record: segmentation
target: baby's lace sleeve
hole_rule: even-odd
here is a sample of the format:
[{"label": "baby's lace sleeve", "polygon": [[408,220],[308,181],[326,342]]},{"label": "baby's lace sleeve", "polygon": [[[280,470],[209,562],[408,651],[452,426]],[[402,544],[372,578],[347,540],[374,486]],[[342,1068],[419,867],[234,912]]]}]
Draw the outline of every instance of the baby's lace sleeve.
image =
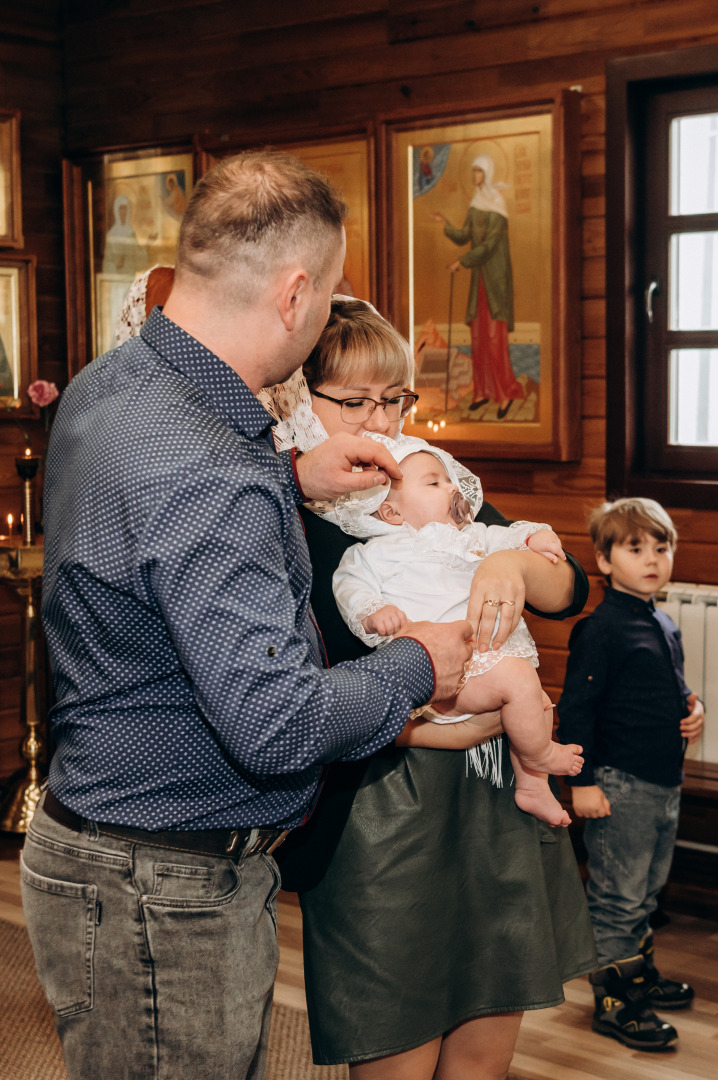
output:
[{"label": "baby's lace sleeve", "polygon": [[516,521],[507,527],[496,525],[489,526],[487,530],[487,554],[502,550],[514,550],[522,548],[530,536],[543,529],[551,529],[550,524],[525,521]]},{"label": "baby's lace sleeve", "polygon": [[332,582],[334,595],[339,611],[351,631],[369,647],[375,647],[392,640],[391,636],[384,636],[364,631],[361,620],[377,611],[388,603],[381,594],[381,583],[371,564],[371,542],[364,544],[354,544],[346,550],[333,576]]}]

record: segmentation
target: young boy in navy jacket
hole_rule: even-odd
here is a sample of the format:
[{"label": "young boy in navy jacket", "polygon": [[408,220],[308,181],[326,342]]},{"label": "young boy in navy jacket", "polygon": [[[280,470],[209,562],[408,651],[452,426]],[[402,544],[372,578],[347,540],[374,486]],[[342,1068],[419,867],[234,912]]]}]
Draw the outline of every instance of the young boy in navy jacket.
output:
[{"label": "young boy in navy jacket", "polygon": [[684,683],[682,637],[672,620],[654,605],[654,594],[670,581],[677,535],[668,513],[652,499],[623,498],[594,510],[588,523],[598,566],[609,582],[605,596],[594,612],[574,626],[563,693],[558,703],[560,740],[582,744],[585,762],[582,772],[565,780],[571,786],[574,812],[586,819],[584,833],[590,877],[587,894],[600,968],[589,976],[597,999],[592,1028],[639,1050],[659,1050],[676,1040],[678,1032],[651,1010],[688,1008],[695,993],[689,985],[662,977],[655,966],[649,920],[670,869],[677,828],[683,760],[686,744],[699,738],[703,725],[703,705]]}]

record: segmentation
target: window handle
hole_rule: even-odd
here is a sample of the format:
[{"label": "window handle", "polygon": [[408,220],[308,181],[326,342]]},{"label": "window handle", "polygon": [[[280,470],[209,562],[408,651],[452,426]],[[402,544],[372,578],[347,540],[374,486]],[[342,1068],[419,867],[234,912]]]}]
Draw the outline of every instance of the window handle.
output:
[{"label": "window handle", "polygon": [[645,291],[645,309],[648,320],[649,323],[653,324],[653,299],[655,295],[660,293],[660,285],[658,280],[654,278],[651,281],[648,287]]}]

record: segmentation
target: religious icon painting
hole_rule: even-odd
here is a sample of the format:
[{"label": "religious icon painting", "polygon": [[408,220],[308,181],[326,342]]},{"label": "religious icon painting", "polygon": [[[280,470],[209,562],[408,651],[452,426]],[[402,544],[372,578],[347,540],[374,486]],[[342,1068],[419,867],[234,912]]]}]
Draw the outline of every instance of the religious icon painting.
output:
[{"label": "religious icon painting", "polygon": [[36,323],[35,258],[2,254],[0,258],[0,419],[14,419],[18,417],[36,415],[36,410],[27,395],[27,387],[37,378],[37,330]]},{"label": "religious icon painting", "polygon": [[[73,324],[80,309],[84,315],[70,348],[70,374],[94,357],[114,347],[118,320],[126,297],[135,276],[157,265],[173,267],[182,217],[193,187],[194,168],[192,152],[186,151],[160,151],[155,149],[94,155],[79,164],[65,162],[65,195],[68,248],[75,253],[74,264],[84,270],[71,302],[73,318],[67,322]],[[79,275],[68,266],[68,282]]]},{"label": "religious icon painting", "polygon": [[394,226],[393,318],[412,343],[415,362],[414,389],[421,395],[405,431],[444,442],[463,457],[516,457],[567,460],[578,452],[578,266],[580,237],[569,207],[578,207],[578,158],[567,135],[576,93],[544,103],[496,108],[464,118],[391,126],[389,152]]}]

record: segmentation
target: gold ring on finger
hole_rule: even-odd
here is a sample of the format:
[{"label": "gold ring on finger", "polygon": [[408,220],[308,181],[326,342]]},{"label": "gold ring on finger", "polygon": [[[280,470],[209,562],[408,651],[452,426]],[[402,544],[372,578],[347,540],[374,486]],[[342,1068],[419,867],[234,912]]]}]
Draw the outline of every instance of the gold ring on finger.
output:
[{"label": "gold ring on finger", "polygon": [[515,601],[511,600],[505,600],[499,602],[500,605],[505,604],[511,606],[515,606]]},{"label": "gold ring on finger", "polygon": [[500,607],[501,601],[490,599],[486,599],[484,603],[496,608]]}]

